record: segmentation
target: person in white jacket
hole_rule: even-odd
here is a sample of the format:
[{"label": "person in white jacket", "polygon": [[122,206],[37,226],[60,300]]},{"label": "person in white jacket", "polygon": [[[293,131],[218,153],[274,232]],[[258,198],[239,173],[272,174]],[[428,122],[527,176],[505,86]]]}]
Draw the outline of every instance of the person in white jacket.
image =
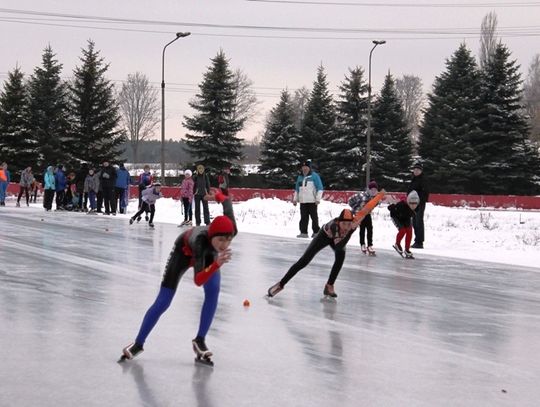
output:
[{"label": "person in white jacket", "polygon": [[319,225],[317,207],[322,197],[323,191],[323,186],[319,175],[311,169],[311,161],[304,161],[301,166],[302,173],[297,177],[293,199],[293,205],[300,203],[300,210],[301,218],[299,223],[300,233],[297,237],[308,238],[308,227],[309,219],[311,216],[313,236],[317,234],[320,228]]}]

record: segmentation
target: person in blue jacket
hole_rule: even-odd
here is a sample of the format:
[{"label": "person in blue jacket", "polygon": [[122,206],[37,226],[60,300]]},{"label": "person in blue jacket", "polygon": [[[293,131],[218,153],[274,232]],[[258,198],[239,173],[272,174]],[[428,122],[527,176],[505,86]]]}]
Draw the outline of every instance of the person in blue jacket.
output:
[{"label": "person in blue jacket", "polygon": [[129,194],[129,189],[131,182],[131,177],[129,173],[126,169],[123,163],[120,163],[118,168],[116,172],[115,195],[115,200],[118,201],[117,208],[118,206],[120,214],[126,213],[127,206]]},{"label": "person in blue jacket", "polygon": [[296,237],[308,238],[308,225],[310,216],[312,221],[312,238],[316,235],[320,229],[318,217],[317,207],[321,200],[323,192],[323,185],[319,175],[311,169],[311,161],[304,161],[301,166],[301,173],[297,178],[295,186],[295,190],[293,200],[294,205],[300,202],[300,214],[301,216],[299,224],[300,234]]},{"label": "person in blue jacket", "polygon": [[47,212],[52,209],[52,203],[54,198],[55,190],[55,175],[53,171],[53,167],[48,165],[46,172],[44,173],[43,180],[44,193],[43,206]]},{"label": "person in blue jacket", "polygon": [[64,172],[65,168],[60,164],[59,164],[55,173],[55,178],[56,200],[56,210],[63,210],[63,204],[64,200],[67,181]]},{"label": "person in blue jacket", "polygon": [[0,169],[1,174],[0,175],[0,206],[5,206],[5,200],[7,189],[8,186],[11,180],[10,177],[10,171],[8,170],[8,166],[6,162],[3,162]]}]

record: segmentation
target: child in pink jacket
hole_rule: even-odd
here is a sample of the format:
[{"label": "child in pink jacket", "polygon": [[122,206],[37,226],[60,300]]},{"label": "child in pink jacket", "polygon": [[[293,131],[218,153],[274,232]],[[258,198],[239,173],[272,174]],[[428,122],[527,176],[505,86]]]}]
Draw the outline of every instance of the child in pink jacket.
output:
[{"label": "child in pink jacket", "polygon": [[192,225],[192,203],[194,195],[194,182],[192,178],[192,171],[188,169],[184,171],[185,177],[181,185],[181,189],[180,193],[182,201],[184,212],[184,222],[179,225],[179,227]]}]

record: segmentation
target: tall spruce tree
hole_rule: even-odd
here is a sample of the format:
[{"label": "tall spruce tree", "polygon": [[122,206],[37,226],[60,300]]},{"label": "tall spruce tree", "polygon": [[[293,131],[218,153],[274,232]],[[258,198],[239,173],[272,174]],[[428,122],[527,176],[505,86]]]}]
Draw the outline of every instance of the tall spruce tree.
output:
[{"label": "tall spruce tree", "polygon": [[37,149],[36,159],[38,166],[42,169],[48,165],[55,165],[59,163],[66,163],[70,157],[66,149],[71,140],[67,104],[67,87],[60,77],[62,66],[55,58],[52,47],[46,47],[42,56],[42,66],[36,67],[28,85],[28,94],[29,98],[28,109],[29,130],[36,141]]},{"label": "tall spruce tree", "polygon": [[200,92],[188,103],[196,112],[192,117],[184,116],[184,126],[194,134],[186,134],[187,151],[201,163],[205,165],[211,173],[216,173],[226,166],[230,166],[234,162],[242,159],[242,141],[236,134],[243,128],[245,117],[239,118],[234,115],[236,110],[235,99],[234,76],[224,53],[221,49],[216,56],[211,60],[212,64],[204,75],[203,80],[199,87]]},{"label": "tall spruce tree", "polygon": [[303,160],[311,159],[315,166],[323,175],[323,183],[325,182],[324,178],[328,173],[325,168],[324,164],[328,158],[326,150],[327,147],[335,135],[335,110],[332,97],[329,91],[326,77],[323,66],[319,66],[317,73],[317,78],[315,82],[308,102],[302,127],[299,146],[299,150]]},{"label": "tall spruce tree", "polygon": [[374,103],[373,118],[371,175],[380,185],[389,190],[406,191],[406,184],[410,179],[410,167],[412,163],[412,146],[408,124],[404,109],[399,98],[394,79],[388,72],[379,96]]},{"label": "tall spruce tree", "polygon": [[71,157],[76,161],[98,164],[106,160],[113,161],[118,159],[122,152],[121,146],[125,140],[125,133],[120,128],[120,118],[119,107],[114,95],[114,84],[104,76],[109,67],[95,49],[95,43],[89,39],[87,48],[82,50],[81,65],[75,68],[73,82],[69,85],[70,90],[69,105],[72,123],[72,137],[70,145]]},{"label": "tall spruce tree", "polygon": [[0,96],[0,161],[6,161],[9,165],[11,170],[14,175],[24,168],[36,165],[36,144],[29,131],[27,115],[28,101],[26,89],[24,83],[24,74],[17,66],[14,70],[8,73],[8,78],[4,84],[4,88]]},{"label": "tall spruce tree", "polygon": [[281,97],[279,103],[272,109],[266,124],[266,128],[261,143],[260,161],[261,166],[259,171],[270,185],[277,187],[286,187],[290,188],[294,181],[294,177],[298,171],[300,158],[296,149],[297,147],[299,133],[295,125],[295,117],[290,95],[287,90],[282,90]]},{"label": "tall spruce tree", "polygon": [[339,88],[340,92],[336,106],[336,137],[331,140],[328,146],[328,156],[324,168],[326,176],[325,182],[330,189],[349,189],[354,188],[359,189],[364,187],[362,173],[365,162],[366,137],[367,85],[364,79],[364,73],[361,68],[357,67],[349,71]]},{"label": "tall spruce tree", "polygon": [[510,60],[511,53],[505,45],[499,43],[488,61],[483,65],[480,118],[479,124],[481,131],[472,141],[473,146],[479,155],[478,165],[482,175],[481,179],[476,179],[473,184],[478,186],[472,193],[506,194],[533,194],[537,188],[534,184],[534,178],[539,176],[539,164],[538,152],[528,143],[529,126],[523,108],[521,86],[522,82],[518,66],[515,60]]},{"label": "tall spruce tree", "polygon": [[482,175],[478,165],[478,152],[472,148],[471,140],[478,136],[479,130],[479,120],[478,115],[480,100],[480,75],[475,61],[465,44],[461,44],[450,59],[446,61],[446,71],[435,79],[432,93],[428,95],[428,106],[425,112],[424,121],[420,131],[419,153],[424,163],[424,172],[430,181],[430,188],[432,192],[456,193],[466,193],[473,189],[473,179],[479,179]]}]

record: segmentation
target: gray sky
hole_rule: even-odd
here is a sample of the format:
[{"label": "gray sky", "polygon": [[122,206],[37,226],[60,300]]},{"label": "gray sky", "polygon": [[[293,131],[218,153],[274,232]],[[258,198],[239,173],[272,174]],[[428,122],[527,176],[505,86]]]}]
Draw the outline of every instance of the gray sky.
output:
[{"label": "gray sky", "polygon": [[[70,77],[89,38],[93,40],[110,67],[107,77],[120,81],[125,80],[128,74],[140,71],[147,75],[158,89],[161,78],[161,53],[164,45],[173,39],[176,31],[190,31],[192,35],[177,41],[167,48],[165,65],[167,138],[180,138],[187,132],[181,125],[183,115],[192,113],[187,103],[194,95],[211,58],[222,48],[226,54],[233,69],[240,68],[254,81],[255,91],[262,102],[260,118],[241,134],[249,140],[261,133],[266,113],[278,102],[280,90],[284,88],[294,89],[304,86],[311,88],[318,66],[322,63],[326,70],[331,88],[334,93],[350,67],[363,66],[367,75],[368,58],[373,39],[384,39],[388,42],[374,51],[372,62],[372,87],[377,91],[387,71],[398,77],[404,74],[413,74],[422,77],[425,92],[429,90],[435,77],[444,70],[446,60],[464,40],[476,55],[479,49],[478,34],[482,19],[490,10],[497,13],[500,38],[509,47],[525,73],[533,56],[540,52],[540,1],[520,1],[521,7],[507,6],[518,1],[480,0],[453,2],[462,6],[449,8],[450,0],[387,0],[383,1],[337,0],[331,4],[319,5],[288,2],[229,0],[162,0],[151,2],[139,0],[47,1],[39,0],[3,0],[0,4],[0,81],[6,80],[6,74],[18,64],[28,76],[40,62],[43,50],[49,43],[64,66],[63,77]],[[118,18],[129,20],[146,20],[150,22],[93,21],[77,19],[73,16]],[[290,30],[235,28],[229,26],[280,27],[309,28],[310,30]],[[345,2],[357,4],[353,6],[338,5]],[[73,17],[60,19],[59,14]],[[332,29],[325,32],[311,29]],[[28,11],[40,13],[32,16]]]}]

